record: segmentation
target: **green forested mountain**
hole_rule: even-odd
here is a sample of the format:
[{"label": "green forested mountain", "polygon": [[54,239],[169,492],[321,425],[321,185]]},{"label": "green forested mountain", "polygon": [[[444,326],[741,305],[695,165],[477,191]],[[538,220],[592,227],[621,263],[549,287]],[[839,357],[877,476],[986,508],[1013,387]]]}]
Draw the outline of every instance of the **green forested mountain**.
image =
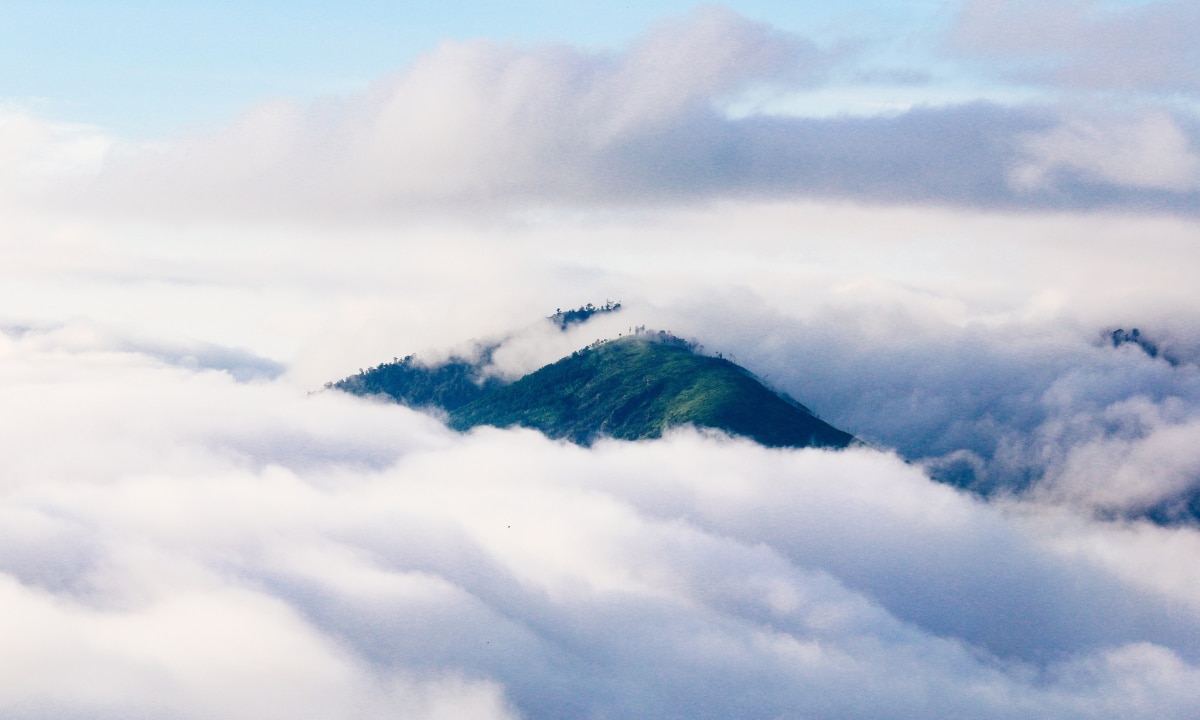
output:
[{"label": "green forested mountain", "polygon": [[440,366],[428,367],[419,364],[414,356],[410,355],[390,363],[386,363],[325,386],[360,395],[383,395],[410,407],[435,407],[450,412],[476,399],[501,383],[495,380],[486,381],[479,375],[480,364],[460,359],[453,359]]},{"label": "green forested mountain", "polygon": [[738,366],[726,360],[698,354],[684,343],[635,336],[607,342],[578,352],[506,386],[490,391],[451,412],[450,424],[460,430],[483,424],[503,427],[517,425],[538,429],[549,436],[586,444],[599,435],[630,440],[659,437],[667,427],[689,424],[720,429],[751,438],[767,446],[846,446],[853,437],[821,421],[804,408],[772,392]]},{"label": "green forested mountain", "polygon": [[330,385],[354,394],[383,394],[407,405],[439,407],[449,414],[449,425],[462,431],[479,425],[506,427],[517,425],[536,429],[551,437],[587,444],[602,436],[631,440],[657,438],[669,427],[687,425],[720,429],[773,447],[845,447],[854,437],[826,423],[799,404],[770,390],[744,369],[727,360],[697,353],[691,345],[666,333],[651,333],[595,344],[509,384],[480,383],[478,366],[459,360],[437,368],[422,368],[410,358],[378,367]]}]

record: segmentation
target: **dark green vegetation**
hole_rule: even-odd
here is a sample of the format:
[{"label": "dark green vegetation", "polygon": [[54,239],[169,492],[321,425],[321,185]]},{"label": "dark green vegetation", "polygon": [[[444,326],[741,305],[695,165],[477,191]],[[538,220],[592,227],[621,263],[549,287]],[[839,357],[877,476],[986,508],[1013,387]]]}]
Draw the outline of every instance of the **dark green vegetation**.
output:
[{"label": "dark green vegetation", "polygon": [[620,302],[607,301],[603,306],[596,306],[590,303],[575,309],[570,309],[566,311],[559,309],[548,319],[558,325],[561,330],[565,330],[571,325],[585,322],[596,314],[604,314],[616,312],[622,308]]},{"label": "dark green vegetation", "polygon": [[517,425],[538,429],[549,436],[586,444],[599,435],[630,440],[659,437],[670,426],[691,425],[714,428],[751,438],[767,446],[820,446],[845,447],[853,437],[821,421],[797,403],[788,402],[728,360],[696,354],[687,344],[632,336],[580,351],[508,385],[487,393],[451,413],[451,425],[461,430],[483,424],[503,427]]},{"label": "dark green vegetation", "polygon": [[1160,357],[1173,367],[1181,364],[1179,360],[1170,353],[1161,353],[1157,344],[1135,327],[1127,333],[1122,327],[1105,334],[1110,338],[1113,348],[1128,344],[1132,344],[1138,347],[1150,357],[1155,358]]},{"label": "dark green vegetation", "polygon": [[669,427],[685,425],[719,429],[774,447],[845,447],[855,438],[820,420],[803,406],[768,389],[744,369],[724,359],[699,354],[692,345],[666,333],[652,333],[598,343],[504,386],[494,381],[480,385],[478,366],[458,361],[433,369],[418,367],[410,357],[335,383],[331,386],[357,394],[383,394],[410,406],[436,406],[448,412],[450,426],[463,431],[479,425],[506,427],[517,425],[536,429],[551,437],[587,444],[602,436],[630,440],[657,438]]},{"label": "dark green vegetation", "polygon": [[332,388],[358,395],[386,396],[404,405],[425,408],[439,408],[449,412],[469,403],[502,384],[496,379],[485,380],[480,373],[480,367],[488,362],[486,352],[483,361],[476,363],[455,359],[437,367],[426,367],[418,364],[412,355],[386,363],[335,382],[326,384],[326,388]]}]

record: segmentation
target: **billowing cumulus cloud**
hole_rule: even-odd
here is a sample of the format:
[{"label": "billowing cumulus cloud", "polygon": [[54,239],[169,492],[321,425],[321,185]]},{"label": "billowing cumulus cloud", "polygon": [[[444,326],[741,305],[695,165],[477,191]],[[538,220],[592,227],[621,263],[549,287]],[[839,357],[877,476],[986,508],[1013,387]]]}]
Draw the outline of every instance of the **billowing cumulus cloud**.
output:
[{"label": "billowing cumulus cloud", "polygon": [[1153,354],[1132,342],[1114,346],[1111,327],[1079,325],[1078,320],[981,322],[942,317],[890,289],[877,299],[885,308],[866,306],[827,309],[803,320],[750,301],[728,313],[738,317],[737,324],[723,328],[716,319],[727,313],[693,305],[671,325],[695,328],[777,385],[816,409],[826,419],[879,446],[894,449],[927,468],[935,477],[986,493],[1021,493],[1110,516],[1151,516],[1171,520],[1186,518],[1200,505],[1200,473],[1194,452],[1200,384],[1192,316],[1146,316],[1148,336],[1159,338]]},{"label": "billowing cumulus cloud", "polygon": [[[260,237],[262,258],[216,232],[202,232],[205,263],[189,262],[188,249],[94,228],[129,266],[114,278],[110,259],[57,260],[53,252],[7,274],[51,308],[60,288],[84,281],[88,301],[55,323],[22,322],[14,310],[0,340],[0,398],[6,408],[0,464],[0,587],[7,608],[0,704],[15,717],[550,717],[604,715],[643,717],[1192,717],[1198,704],[1200,589],[1190,568],[1200,535],[1188,524],[1159,527],[1141,518],[1149,508],[1167,520],[1195,486],[1196,350],[1188,256],[1194,222],[1167,218],[979,216],[908,210],[774,204],[628,216],[536,216],[515,227],[402,226],[379,237],[351,227],[335,247],[311,237]],[[570,446],[521,430],[454,435],[435,419],[394,405],[311,390],[360,366],[493,333],[498,373],[514,375],[631,324],[667,327],[725,353],[879,448],[848,452],[780,451],[685,430],[657,443]],[[608,289],[626,305],[621,312],[562,334],[536,317]],[[1016,497],[979,498],[930,481],[927,473],[993,490],[1013,478],[1032,480]],[[1113,346],[1112,329],[1138,327],[1157,355],[1132,342]]]},{"label": "billowing cumulus cloud", "polygon": [[[497,199],[590,198],[595,195],[637,197],[647,186],[678,174],[680,162],[710,176],[723,167],[706,149],[686,150],[690,141],[721,132],[722,123],[711,104],[761,82],[810,82],[828,62],[811,43],[744,19],[722,8],[706,7],[681,20],[663,23],[620,54],[585,52],[565,45],[520,49],[484,41],[445,44],[397,74],[379,81],[365,93],[304,108],[281,102],[252,108],[227,131],[160,151],[131,149],[132,156],[114,155],[110,173],[144,191],[165,180],[176,204],[232,203],[233,207],[280,204],[291,212],[307,203],[357,208],[406,207],[449,201],[487,202]],[[640,172],[651,175],[629,188]],[[232,169],[236,184],[224,186]],[[675,167],[653,168],[665,160]]]},{"label": "billowing cumulus cloud", "polygon": [[1052,129],[1028,134],[1019,141],[1028,160],[1012,170],[1012,181],[1020,189],[1035,192],[1051,189],[1057,184],[1053,179],[1056,174],[1071,173],[1081,180],[1093,183],[1145,189],[1184,192],[1195,190],[1200,183],[1200,160],[1195,153],[1194,135],[1185,131],[1185,126],[1165,113],[1155,112],[1131,117],[1079,119],[1066,119]]},{"label": "billowing cumulus cloud", "polygon": [[[3,487],[0,586],[6,608],[0,705],[17,717],[374,717],[751,716],[846,717],[1187,717],[1197,705],[1200,600],[1189,587],[1162,588],[1120,566],[1066,550],[1068,544],[1123,532],[1077,518],[1074,532],[1041,530],[1036,517],[1008,514],[927,479],[920,470],[880,451],[779,451],[685,431],[657,443],[601,443],[590,450],[548,441],[531,432],[486,430],[459,437],[414,411],[331,393],[307,396],[277,382],[240,383],[222,371],[180,369],[145,355],[21,338],[4,339],[5,404],[30,410],[6,422]],[[42,392],[37,406],[20,394]]]},{"label": "billowing cumulus cloud", "polygon": [[[932,353],[906,348],[876,376],[889,385],[872,401],[856,401],[850,385],[842,386],[842,410],[851,413],[867,434],[905,449],[909,457],[926,457],[941,476],[986,490],[1030,488],[1105,512],[1139,514],[1155,508],[1166,517],[1186,516],[1200,491],[1200,477],[1190,447],[1194,439],[1198,370],[1191,362],[1175,366],[1128,347],[1116,348],[1081,338],[1073,348],[1060,348],[1051,356],[1031,355],[1028,345],[1015,352],[1004,346],[1022,340],[1003,336],[957,340],[951,358],[944,347]],[[895,351],[885,346],[876,349],[882,354]]]},{"label": "billowing cumulus cloud", "polygon": [[[363,220],[452,212],[503,213],[549,205],[582,207],[686,204],[717,199],[839,198],[875,202],[1023,208],[1164,208],[1190,214],[1196,206],[1196,123],[1179,107],[1153,105],[1125,117],[1069,105],[974,102],[919,106],[894,114],[852,117],[806,114],[798,100],[791,115],[725,112],[738,98],[758,91],[801,95],[856,63],[856,57],[713,6],[657,26],[619,52],[596,52],[559,44],[520,48],[484,40],[444,44],[363,91],[304,104],[279,99],[252,107],[223,130],[153,145],[88,141],[103,159],[61,179],[48,193],[57,206],[124,217]],[[33,164],[58,166],[58,144]],[[981,10],[972,6],[963,11],[967,27]]]}]

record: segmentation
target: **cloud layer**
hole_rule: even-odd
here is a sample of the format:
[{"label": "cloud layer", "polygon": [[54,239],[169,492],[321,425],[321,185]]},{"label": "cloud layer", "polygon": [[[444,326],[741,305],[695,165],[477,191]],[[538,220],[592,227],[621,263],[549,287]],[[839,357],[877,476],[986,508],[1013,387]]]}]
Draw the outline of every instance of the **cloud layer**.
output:
[{"label": "cloud layer", "polygon": [[550,442],[530,432],[486,430],[459,437],[417,412],[333,394],[306,397],[279,383],[237,383],[227,373],[178,369],[141,354],[76,347],[28,336],[2,341],[5,406],[28,409],[7,421],[0,572],[6,612],[0,704],[14,717],[383,717],[742,716],[877,717],[1188,717],[1196,706],[1200,597],[1189,590],[1171,592],[1060,548],[1071,539],[1122,532],[1081,521],[1065,538],[930,481],[917,469],[879,451],[777,451],[688,431],[651,444],[603,443],[590,450]]},{"label": "cloud layer", "polygon": [[[828,49],[715,6],[661,24],[620,52],[599,53],[562,45],[519,48],[482,40],[445,44],[363,92],[302,105],[281,100],[257,105],[224,130],[154,146],[115,144],[105,152],[103,167],[50,192],[54,203],[95,212],[182,218],[390,218],[443,211],[502,212],[550,204],[574,206],[673,204],[721,199],[838,198],[876,202],[1043,209],[1138,208],[1193,213],[1200,174],[1195,148],[1200,132],[1192,113],[1155,95],[1155,80],[1137,78],[1121,101],[1054,97],[1038,103],[1006,104],[984,101],[911,107],[898,113],[859,117],[804,113],[803,94],[848,72],[860,60],[846,49]],[[955,35],[960,45],[985,54],[1009,52],[1034,59],[1047,48],[1019,3],[974,3],[964,9]],[[1091,56],[1104,56],[1123,69],[1148,39],[1114,51],[1107,39],[1124,22],[1092,19],[1078,7],[1050,4],[1042,10],[1075,24],[1066,36],[1082,38],[1063,68],[1097,68]],[[731,114],[724,109],[754,94],[795,95],[792,115]],[[1137,15],[1154,29],[1185,9],[1155,6]],[[0,133],[32,133],[28,117]],[[1153,66],[1179,66],[1174,55]],[[1056,88],[1039,74],[1029,82]],[[1003,75],[1003,66],[983,64]],[[44,153],[62,153],[58,143]]]}]

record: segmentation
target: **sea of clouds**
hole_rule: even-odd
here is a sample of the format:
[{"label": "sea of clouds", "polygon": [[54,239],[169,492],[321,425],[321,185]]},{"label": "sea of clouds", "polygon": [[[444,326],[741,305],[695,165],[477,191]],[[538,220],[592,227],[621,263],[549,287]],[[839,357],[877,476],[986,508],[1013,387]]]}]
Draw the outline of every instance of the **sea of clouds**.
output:
[{"label": "sea of clouds", "polygon": [[[946,49],[1063,94],[1052,102],[1011,107],[966,104],[869,118],[731,117],[720,108],[750,84],[815,87],[848,60],[840,54],[715,7],[664,23],[623,52],[448,43],[361,94],[306,106],[278,102],[251,109],[231,128],[149,147],[6,107],[0,122],[0,608],[0,716],[22,718],[1193,718],[1200,709],[1200,533],[1185,508],[1200,488],[1200,341],[1194,119],[1165,92],[1160,65],[1193,53],[1194,41],[1161,43],[1127,74],[1096,54],[1148,46],[1160,25],[1196,23],[1189,5],[1159,2],[1116,18],[1049,2],[1080,42],[1050,56],[1015,1],[966,3]],[[432,414],[319,389],[326,382],[415,351],[431,361],[497,340],[493,371],[512,378],[637,324],[672,330],[732,359],[867,443],[846,451],[770,449],[685,427],[658,441],[573,447],[521,429],[451,432]],[[566,307],[613,299],[624,309],[562,333],[541,318]],[[1112,331],[1136,327],[1159,349],[1112,344]],[[1171,93],[1192,93],[1195,78],[1180,74]],[[1137,102],[1096,103],[1115,88]]]},{"label": "sea of clouds", "polygon": [[0,341],[4,427],[0,593],[4,598],[1,704],[10,717],[648,717],[1189,717],[1200,702],[1200,584],[1192,567],[1200,536],[1193,528],[1095,520],[1075,506],[1015,500],[995,504],[931,481],[922,469],[885,450],[777,450],[685,429],[653,443],[602,442],[589,449],[547,440],[531,431],[486,429],[458,436],[434,418],[402,407],[329,392],[307,395],[283,380],[239,380],[225,370],[186,366],[81,338],[66,328],[9,334]]}]

